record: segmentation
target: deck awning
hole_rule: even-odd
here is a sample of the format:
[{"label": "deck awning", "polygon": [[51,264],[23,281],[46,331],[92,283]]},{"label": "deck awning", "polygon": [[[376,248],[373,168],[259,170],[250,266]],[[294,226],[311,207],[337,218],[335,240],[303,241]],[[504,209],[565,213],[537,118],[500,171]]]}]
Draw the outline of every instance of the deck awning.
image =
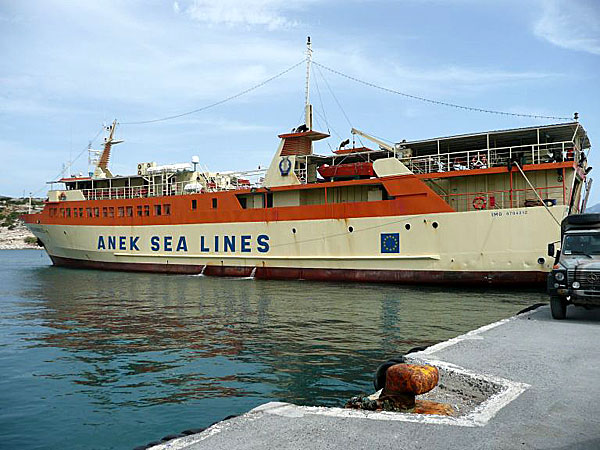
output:
[{"label": "deck awning", "polygon": [[500,130],[435,138],[423,140],[404,141],[397,144],[413,149],[413,154],[422,155],[441,153],[452,153],[479,149],[508,147],[549,143],[572,141],[575,136],[581,139],[581,148],[585,149],[590,147],[590,142],[586,132],[579,122]]}]

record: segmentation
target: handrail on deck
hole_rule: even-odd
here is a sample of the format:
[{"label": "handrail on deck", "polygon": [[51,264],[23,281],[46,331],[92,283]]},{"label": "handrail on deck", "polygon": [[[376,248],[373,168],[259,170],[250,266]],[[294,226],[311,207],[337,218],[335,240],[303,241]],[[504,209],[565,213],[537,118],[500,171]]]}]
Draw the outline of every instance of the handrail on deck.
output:
[{"label": "handrail on deck", "polygon": [[416,173],[424,173],[447,172],[457,170],[467,170],[506,166],[510,162],[518,162],[521,166],[525,164],[539,164],[551,162],[574,161],[579,164],[581,155],[573,141],[562,141],[560,142],[546,143],[506,147],[487,148],[483,149],[403,158],[400,159],[410,170]]},{"label": "handrail on deck", "polygon": [[[506,166],[511,161],[517,161],[520,165],[527,164],[540,164],[550,162],[575,161],[579,163],[582,155],[574,141],[561,141],[558,142],[487,148],[457,152],[438,153],[434,154],[409,157],[404,157],[399,153],[387,151],[388,156],[394,155],[414,173],[434,173],[464,170],[481,169]],[[332,156],[331,161],[334,165],[343,163],[348,156],[361,156],[367,163],[375,160],[374,156],[381,156],[382,150],[372,150],[363,152]],[[297,159],[306,162],[310,155],[297,157]]]},{"label": "handrail on deck", "polygon": [[249,190],[258,186],[245,181],[241,181],[224,186],[213,183],[202,185],[188,181],[184,182],[180,182],[128,187],[95,188],[91,189],[80,189],[87,200],[122,199],[141,198],[189,194],[193,194],[205,192],[215,192],[235,190]]}]

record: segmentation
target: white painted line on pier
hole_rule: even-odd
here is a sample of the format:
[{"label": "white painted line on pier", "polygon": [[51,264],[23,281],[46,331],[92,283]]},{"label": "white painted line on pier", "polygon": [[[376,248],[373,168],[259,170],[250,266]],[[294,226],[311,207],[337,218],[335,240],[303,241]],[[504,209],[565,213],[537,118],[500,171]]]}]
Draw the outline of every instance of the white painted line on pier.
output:
[{"label": "white painted line on pier", "polygon": [[467,333],[432,346],[420,352],[409,354],[407,358],[423,363],[429,363],[450,372],[469,378],[486,382],[498,387],[500,391],[483,402],[468,414],[458,417],[378,411],[370,411],[342,408],[299,406],[287,403],[271,402],[251,410],[250,414],[260,412],[288,417],[301,417],[306,414],[314,414],[335,417],[368,419],[375,420],[413,422],[431,424],[441,424],[468,427],[484,426],[504,407],[514,400],[527,389],[530,385],[490,375],[478,373],[444,361],[433,358],[429,355],[466,340],[483,339],[481,334],[520,317],[525,317],[535,312],[533,310],[525,313],[492,323],[471,331]]},{"label": "white painted line on pier", "polygon": [[[491,375],[478,373],[450,363],[430,357],[434,353],[466,340],[483,339],[480,334],[521,317],[526,317],[536,311],[532,310],[525,313],[489,324],[467,333],[432,346],[422,351],[405,356],[417,363],[426,363],[431,364],[446,371],[495,385],[500,389],[498,393],[494,394],[473,409],[470,413],[458,417],[382,411],[368,411],[349,408],[301,406],[283,402],[271,402],[258,406],[242,416],[246,421],[256,420],[264,414],[268,414],[291,418],[300,418],[306,415],[317,415],[343,418],[406,422],[457,426],[464,427],[483,427],[503,408],[509,404],[530,387],[530,385]],[[228,428],[229,422],[220,422],[210,427],[200,434],[179,438],[151,448],[151,450],[181,450],[221,432]]]},{"label": "white painted line on pier", "polygon": [[[200,433],[175,439],[152,447],[148,450],[180,450],[185,449],[192,445],[196,444],[212,436],[220,433],[229,427],[230,422],[226,421],[222,421],[215,424]],[[245,421],[252,421],[258,419],[259,415],[251,415],[251,411],[244,415]]]},{"label": "white painted line on pier", "polygon": [[526,317],[536,311],[531,309],[531,311],[492,323],[481,327],[464,334],[439,343],[429,347],[424,350],[407,355],[410,359],[414,354],[415,356],[422,355],[429,355],[466,340],[483,339],[480,335],[481,334],[492,329],[522,317]]},{"label": "white painted line on pier", "polygon": [[500,410],[511,402],[527,389],[530,385],[492,376],[475,373],[464,368],[440,361],[425,361],[449,372],[457,373],[470,378],[479,380],[499,386],[501,390],[483,402],[468,414],[459,417],[380,411],[370,411],[342,408],[299,406],[287,403],[271,402],[260,406],[250,411],[250,414],[257,413],[273,414],[285,417],[301,417],[312,414],[333,417],[421,423],[428,424],[440,424],[467,427],[485,426]]}]

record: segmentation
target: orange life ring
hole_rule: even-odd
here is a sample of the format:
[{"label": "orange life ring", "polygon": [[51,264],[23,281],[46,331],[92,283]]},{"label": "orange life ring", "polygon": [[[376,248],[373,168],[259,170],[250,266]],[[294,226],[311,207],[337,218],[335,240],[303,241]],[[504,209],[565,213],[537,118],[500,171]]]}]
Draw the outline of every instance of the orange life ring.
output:
[{"label": "orange life ring", "polygon": [[484,197],[478,196],[479,197],[475,197],[472,204],[474,208],[478,210],[485,209],[486,207],[486,200]]},{"label": "orange life ring", "polygon": [[63,191],[59,196],[59,200],[64,201],[66,200],[66,195]]}]

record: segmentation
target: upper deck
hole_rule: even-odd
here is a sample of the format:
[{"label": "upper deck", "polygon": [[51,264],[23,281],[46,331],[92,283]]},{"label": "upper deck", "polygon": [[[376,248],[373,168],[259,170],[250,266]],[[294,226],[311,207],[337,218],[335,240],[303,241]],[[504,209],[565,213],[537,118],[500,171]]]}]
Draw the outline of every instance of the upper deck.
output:
[{"label": "upper deck", "polygon": [[[297,157],[308,167],[312,164],[321,164],[335,165],[362,162],[371,162],[383,158],[396,157],[410,170],[416,174],[430,174],[507,166],[510,161],[517,162],[522,166],[528,164],[541,164],[553,162],[574,161],[579,164],[586,157],[582,152],[590,148],[590,142],[586,132],[579,122],[494,131],[435,138],[425,140],[403,141],[393,145],[394,150],[384,149],[365,151],[363,146],[358,153],[348,149],[343,154],[331,156],[311,155]],[[309,174],[302,173],[303,166],[298,172],[299,178],[305,182],[310,179]]]},{"label": "upper deck", "polygon": [[[261,195],[270,190],[293,190],[309,188],[325,190],[338,186],[362,185],[368,191],[367,185],[381,184],[382,175],[373,169],[373,163],[381,159],[399,160],[402,166],[422,180],[456,211],[474,210],[474,199],[484,198],[487,208],[503,208],[539,205],[539,198],[549,199],[552,204],[568,204],[575,187],[573,183],[578,167],[583,174],[586,164],[586,150],[590,148],[590,142],[584,129],[577,121],[572,123],[486,132],[412,141],[402,141],[392,147],[373,150],[363,147],[357,150],[345,149],[343,153],[328,155],[313,154],[309,147],[301,146],[302,152],[276,157],[272,164],[279,173],[282,159],[294,158],[289,177],[282,179],[291,183],[269,186],[265,170],[213,173],[187,165],[157,166],[153,163],[139,163],[137,175],[101,177],[75,177],[58,180],[66,185],[66,190],[54,190],[49,193],[49,201],[76,200],[134,199],[229,191],[237,196],[254,193]],[[517,165],[524,169],[535,188],[535,193],[520,175],[516,177],[506,168]],[[302,132],[283,136],[280,149],[287,149],[285,139],[303,137]],[[250,203],[266,207],[268,201]],[[339,202],[352,201],[351,196],[347,199],[342,195]],[[307,132],[308,140],[315,132]]]}]

